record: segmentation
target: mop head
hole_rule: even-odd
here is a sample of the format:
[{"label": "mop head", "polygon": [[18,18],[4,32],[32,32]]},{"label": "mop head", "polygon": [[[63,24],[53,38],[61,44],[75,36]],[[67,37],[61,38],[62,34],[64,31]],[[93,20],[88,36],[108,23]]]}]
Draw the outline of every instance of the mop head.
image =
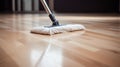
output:
[{"label": "mop head", "polygon": [[67,25],[55,26],[51,27],[47,27],[43,26],[39,27],[35,27],[30,31],[33,33],[43,34],[47,35],[56,34],[64,32],[68,32],[77,31],[84,30],[85,28],[83,25],[79,24],[69,24]]}]

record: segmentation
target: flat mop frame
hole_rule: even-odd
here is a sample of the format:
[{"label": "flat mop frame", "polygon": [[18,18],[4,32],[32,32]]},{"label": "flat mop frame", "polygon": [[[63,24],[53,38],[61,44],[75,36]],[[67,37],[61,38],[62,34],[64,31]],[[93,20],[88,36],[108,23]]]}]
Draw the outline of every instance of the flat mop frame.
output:
[{"label": "flat mop frame", "polygon": [[58,19],[57,21],[54,15],[48,6],[45,0],[40,0],[44,8],[47,13],[48,15],[49,13],[49,18],[51,19],[52,23],[52,27],[55,26],[59,26],[60,25],[58,21]]},{"label": "flat mop frame", "polygon": [[48,6],[45,0],[40,0],[46,11],[49,15],[50,20],[51,18],[52,24],[51,26],[45,26],[35,27],[30,31],[33,33],[46,34],[50,35],[64,32],[68,32],[82,30],[86,28],[82,25],[80,24],[70,24],[64,25],[60,25],[58,21],[56,20],[54,15]]}]

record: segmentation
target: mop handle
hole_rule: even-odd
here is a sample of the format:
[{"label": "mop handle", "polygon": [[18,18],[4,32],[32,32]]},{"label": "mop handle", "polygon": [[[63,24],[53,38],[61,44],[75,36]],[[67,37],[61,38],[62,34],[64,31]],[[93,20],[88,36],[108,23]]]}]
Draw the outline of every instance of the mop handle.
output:
[{"label": "mop handle", "polygon": [[53,23],[52,26],[59,26],[59,23],[56,19],[54,15],[48,6],[45,0],[40,0],[46,11],[49,15],[49,17]]},{"label": "mop handle", "polygon": [[52,13],[45,0],[40,0],[45,9],[48,14],[52,14]]}]

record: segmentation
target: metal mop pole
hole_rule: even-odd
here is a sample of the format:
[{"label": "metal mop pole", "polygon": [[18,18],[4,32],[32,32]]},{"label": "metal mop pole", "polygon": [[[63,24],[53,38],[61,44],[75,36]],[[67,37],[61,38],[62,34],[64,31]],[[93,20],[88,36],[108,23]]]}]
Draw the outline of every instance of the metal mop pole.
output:
[{"label": "metal mop pole", "polygon": [[49,13],[49,17],[53,23],[52,26],[59,26],[59,23],[56,19],[54,15],[48,6],[45,0],[40,0],[45,9],[47,13],[48,15]]}]

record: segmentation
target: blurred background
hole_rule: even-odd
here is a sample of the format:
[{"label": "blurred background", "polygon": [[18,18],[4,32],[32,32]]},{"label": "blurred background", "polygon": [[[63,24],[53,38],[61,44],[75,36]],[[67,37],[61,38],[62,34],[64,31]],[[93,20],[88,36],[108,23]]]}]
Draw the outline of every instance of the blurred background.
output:
[{"label": "blurred background", "polygon": [[[51,9],[58,13],[119,13],[120,11],[120,0],[46,0],[49,5]],[[39,13],[44,12],[44,9],[42,5],[41,4],[40,0],[0,0],[0,13]]]}]

